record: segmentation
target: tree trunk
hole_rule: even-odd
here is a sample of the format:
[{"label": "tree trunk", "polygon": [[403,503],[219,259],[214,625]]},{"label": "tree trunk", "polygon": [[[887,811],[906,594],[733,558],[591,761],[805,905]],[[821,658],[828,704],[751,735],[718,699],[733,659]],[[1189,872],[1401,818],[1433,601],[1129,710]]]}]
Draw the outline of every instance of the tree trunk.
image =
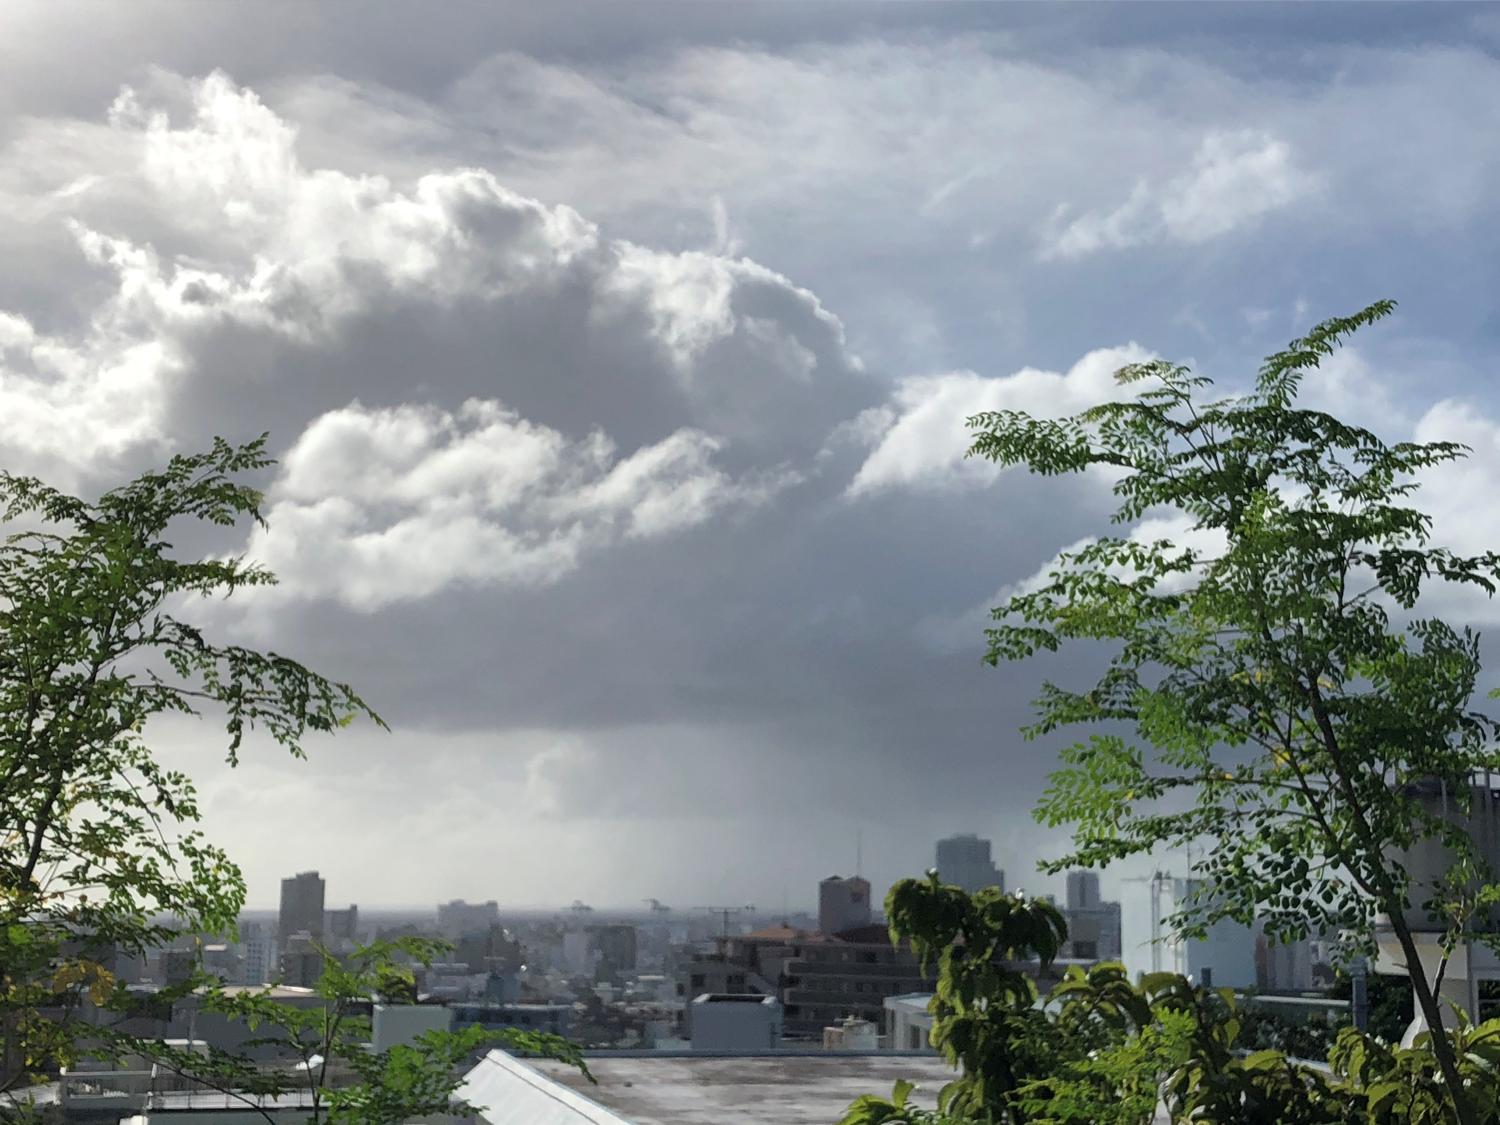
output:
[{"label": "tree trunk", "polygon": [[1406,957],[1408,973],[1413,984],[1416,1001],[1426,1021],[1430,1036],[1430,1044],[1453,1102],[1456,1115],[1460,1125],[1478,1125],[1478,1120],[1466,1097],[1457,1065],[1452,1043],[1442,1022],[1442,1013],[1436,995],[1429,984],[1410,929],[1401,910],[1387,910],[1392,927]]}]

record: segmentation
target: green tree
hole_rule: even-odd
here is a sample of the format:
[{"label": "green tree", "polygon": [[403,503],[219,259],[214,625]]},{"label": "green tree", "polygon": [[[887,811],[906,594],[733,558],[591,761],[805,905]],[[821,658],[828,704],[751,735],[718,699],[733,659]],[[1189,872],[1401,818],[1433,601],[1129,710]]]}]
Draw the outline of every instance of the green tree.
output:
[{"label": "green tree", "polygon": [[240,871],[195,826],[200,814],[189,778],[160,764],[144,741],[144,728],[156,715],[209,713],[225,723],[228,760],[234,764],[246,733],[257,727],[298,757],[307,732],[332,732],[359,715],[381,722],[348,686],[330,681],[285,656],[217,641],[186,617],[198,600],[274,582],[271,574],[238,558],[178,557],[169,538],[201,524],[229,527],[246,520],[261,522],[261,495],[241,479],[270,465],[262,438],[237,447],[219,439],[206,454],[174,457],[163,471],[148,473],[91,501],[65,494],[33,478],[0,473],[0,521],[13,530],[0,543],[0,1023],[5,1045],[0,1091],[16,1087],[77,1050],[75,1011],[86,1002],[102,1002],[116,989],[105,963],[109,951],[138,952],[177,933],[231,931],[245,895]]},{"label": "green tree", "polygon": [[[1196,869],[1208,889],[1176,921],[1189,934],[1221,918],[1262,919],[1278,941],[1351,925],[1368,935],[1376,913],[1386,914],[1409,966],[1421,965],[1406,909],[1418,905],[1451,922],[1450,942],[1496,880],[1466,836],[1424,809],[1412,787],[1437,778],[1463,804],[1474,772],[1497,768],[1491,719],[1470,705],[1481,666],[1475,633],[1417,613],[1419,597],[1435,583],[1495,590],[1500,555],[1464,556],[1430,542],[1431,520],[1410,502],[1416,472],[1466,455],[1456,443],[1396,443],[1297,402],[1303,379],[1351,333],[1390,314],[1394,304],[1382,301],[1350,317],[1329,320],[1265,361],[1250,392],[1211,398],[1211,381],[1161,360],[1129,365],[1116,378],[1133,396],[1054,421],[1007,410],[974,416],[971,455],[1049,475],[1101,469],[1114,475],[1118,525],[1153,515],[1180,519],[1179,539],[1105,535],[1063,555],[1044,582],[995,609],[987,656],[992,665],[1057,650],[1069,641],[1103,644],[1109,667],[1089,686],[1044,685],[1032,738],[1077,724],[1103,724],[1103,730],[1066,749],[1038,809],[1039,820],[1074,829],[1074,851],[1047,866],[1055,871],[1198,844]],[[1461,859],[1467,882],[1428,899],[1391,851],[1430,837],[1441,837]],[[1477,1120],[1463,1089],[1434,988],[1419,970],[1411,976],[1453,1110],[1465,1125]]]},{"label": "green tree", "polygon": [[937,1115],[925,1114],[909,1102],[910,1084],[899,1085],[890,1100],[867,1096],[853,1103],[840,1125],[877,1125],[882,1122],[1025,1121],[1014,1095],[1025,1083],[1048,1074],[1063,1050],[1063,1037],[1057,1024],[1040,1011],[1032,961],[1044,968],[1057,956],[1067,932],[1062,917],[1052,903],[990,888],[971,896],[956,886],[942,885],[933,871],[923,880],[905,879],[892,886],[885,903],[893,942],[909,941],[925,972],[936,967],[936,990],[930,1007],[934,1018],[930,1042],[960,1073],[940,1091]]},{"label": "green tree", "polygon": [[455,1097],[464,1065],[486,1049],[497,1046],[564,1061],[589,1074],[578,1048],[559,1036],[513,1029],[466,1028],[455,1031],[427,1031],[411,1042],[376,1051],[371,1048],[372,1020],[361,1013],[371,1001],[405,1003],[415,1000],[408,960],[427,965],[450,944],[438,940],[408,937],[366,945],[339,959],[324,950],[324,969],[313,991],[323,1003],[303,1008],[277,1001],[272,990],[230,991],[210,979],[200,980],[197,1001],[201,1008],[245,1024],[255,1035],[245,1043],[267,1057],[258,1062],[218,1049],[205,1055],[156,1043],[118,1038],[117,1047],[146,1055],[164,1070],[224,1094],[273,1125],[280,1119],[270,1099],[294,1094],[303,1100],[308,1125],[398,1125],[430,1115],[470,1112],[474,1107]]},{"label": "green tree", "polygon": [[930,878],[897,882],[886,899],[893,940],[908,940],[926,964],[937,963],[931,1042],[959,1072],[939,1093],[937,1111],[924,1110],[911,1101],[912,1085],[899,1083],[889,1099],[869,1094],[854,1101],[839,1125],[1150,1125],[1161,1105],[1180,1121],[1272,1121],[1318,1125],[1355,1125],[1365,1097],[1269,1050],[1243,1057],[1242,1019],[1231,990],[1202,988],[1174,973],[1149,974],[1133,985],[1121,963],[1104,962],[1086,970],[1071,965],[1044,999],[1034,978],[1044,976],[1065,935],[1064,921],[1052,905],[990,890],[971,895]]}]

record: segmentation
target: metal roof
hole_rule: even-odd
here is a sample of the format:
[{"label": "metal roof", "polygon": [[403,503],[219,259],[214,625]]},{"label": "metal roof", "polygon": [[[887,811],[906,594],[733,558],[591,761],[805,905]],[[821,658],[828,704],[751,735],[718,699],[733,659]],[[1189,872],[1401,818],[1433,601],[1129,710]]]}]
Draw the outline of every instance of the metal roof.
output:
[{"label": "metal roof", "polygon": [[633,1123],[548,1077],[503,1051],[490,1051],[466,1077],[455,1095],[477,1108],[479,1118],[488,1125],[635,1125]]}]

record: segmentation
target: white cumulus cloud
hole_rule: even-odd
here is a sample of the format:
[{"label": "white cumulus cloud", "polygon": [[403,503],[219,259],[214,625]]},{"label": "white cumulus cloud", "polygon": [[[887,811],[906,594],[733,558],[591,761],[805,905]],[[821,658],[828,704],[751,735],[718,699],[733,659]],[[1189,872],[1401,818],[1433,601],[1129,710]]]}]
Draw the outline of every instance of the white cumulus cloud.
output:
[{"label": "white cumulus cloud", "polygon": [[495,401],[470,400],[454,414],[429,405],[374,410],[357,405],[323,415],[310,424],[288,454],[270,493],[268,527],[255,531],[248,554],[274,571],[285,584],[273,596],[336,598],[355,609],[372,610],[397,601],[422,598],[454,585],[542,585],[573,571],[584,551],[621,539],[658,537],[702,523],[724,509],[756,507],[799,478],[790,470],[733,477],[713,463],[721,441],[687,428],[623,457],[601,431],[577,441],[525,420]]},{"label": "white cumulus cloud", "polygon": [[[92,466],[100,452],[179,440],[170,417],[184,383],[214,379],[211,336],[226,332],[336,353],[361,321],[396,306],[436,311],[486,308],[545,325],[556,318],[559,352],[584,335],[593,353],[631,355],[672,390],[683,410],[710,429],[743,437],[789,395],[802,396],[814,374],[835,376],[858,370],[858,361],[844,350],[841,325],[810,293],[755,262],[699,252],[672,253],[608,238],[570,206],[547,205],[510,189],[488,171],[470,166],[430,171],[400,183],[383,176],[307,167],[298,154],[298,129],[223,73],[199,79],[158,78],[149,95],[126,88],[91,134],[97,137],[98,170],[84,170],[78,153],[59,166],[59,176],[88,190],[53,192],[51,221],[66,229],[105,284],[83,327],[55,337],[39,333],[20,315],[0,308],[0,444],[37,466],[70,456]],[[274,383],[275,370],[255,375]]]},{"label": "white cumulus cloud", "polygon": [[1026,368],[1008,376],[990,378],[967,371],[907,378],[898,385],[888,406],[866,411],[844,434],[862,435],[873,446],[849,487],[853,497],[891,487],[936,487],[989,482],[1001,471],[988,462],[964,459],[971,437],[965,420],[979,412],[1019,409],[1039,417],[1054,418],[1074,413],[1109,399],[1115,390],[1114,375],[1122,366],[1151,359],[1153,354],[1135,343],[1088,352],[1065,373]]},{"label": "white cumulus cloud", "polygon": [[1043,259],[1075,259],[1101,250],[1120,249],[1160,241],[1196,244],[1215,239],[1309,195],[1317,189],[1318,178],[1298,167],[1289,144],[1265,132],[1248,130],[1210,133],[1197,150],[1190,169],[1155,188],[1148,180],[1139,180],[1125,201],[1111,210],[1090,211],[1069,220],[1066,204],[1058,209],[1039,253]]}]

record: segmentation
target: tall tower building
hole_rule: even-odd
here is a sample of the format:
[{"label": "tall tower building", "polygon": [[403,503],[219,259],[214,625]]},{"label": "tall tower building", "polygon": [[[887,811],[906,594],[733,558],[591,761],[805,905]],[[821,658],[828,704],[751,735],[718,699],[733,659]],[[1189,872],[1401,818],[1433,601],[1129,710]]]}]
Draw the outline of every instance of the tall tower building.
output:
[{"label": "tall tower building", "polygon": [[310,871],[282,880],[280,906],[278,921],[278,944],[284,951],[292,935],[303,933],[320,939],[324,932],[325,882],[316,871]]},{"label": "tall tower building", "polygon": [[937,842],[936,849],[936,865],[940,881],[945,884],[957,886],[971,894],[988,887],[996,887],[1004,891],[1004,873],[993,863],[991,855],[991,842],[974,834],[960,834]]},{"label": "tall tower building", "polygon": [[1077,870],[1066,873],[1066,906],[1068,910],[1085,910],[1098,908],[1101,903],[1098,872],[1087,870]]},{"label": "tall tower building", "polygon": [[819,883],[819,930],[826,935],[871,924],[870,882],[859,876],[847,878],[832,876]]}]

